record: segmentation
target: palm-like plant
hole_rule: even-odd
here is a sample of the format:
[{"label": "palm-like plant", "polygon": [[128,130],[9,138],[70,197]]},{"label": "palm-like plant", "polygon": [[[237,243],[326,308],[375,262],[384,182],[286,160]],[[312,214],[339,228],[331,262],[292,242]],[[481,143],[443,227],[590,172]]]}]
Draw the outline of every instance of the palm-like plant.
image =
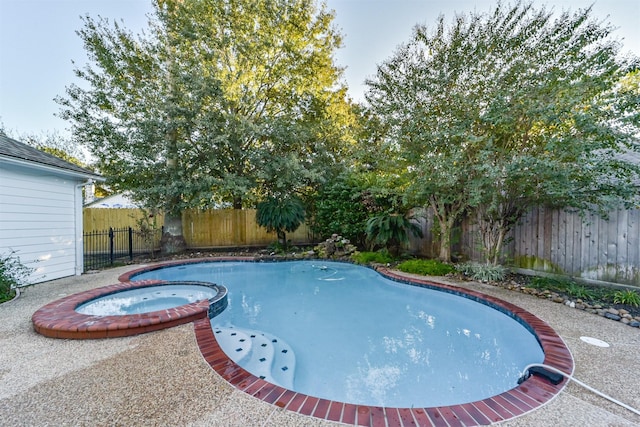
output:
[{"label": "palm-like plant", "polygon": [[280,198],[272,197],[257,204],[256,220],[258,225],[264,227],[270,232],[276,232],[279,243],[285,248],[287,247],[286,232],[293,232],[302,224],[305,218],[305,211],[303,203],[298,197],[292,196]]},{"label": "palm-like plant", "polygon": [[414,218],[397,213],[392,213],[386,212],[370,218],[367,222],[366,229],[367,238],[373,245],[377,244],[389,248],[394,256],[399,255],[401,246],[409,242],[409,232],[415,236],[421,237],[423,236],[421,228],[416,223],[411,221]]}]

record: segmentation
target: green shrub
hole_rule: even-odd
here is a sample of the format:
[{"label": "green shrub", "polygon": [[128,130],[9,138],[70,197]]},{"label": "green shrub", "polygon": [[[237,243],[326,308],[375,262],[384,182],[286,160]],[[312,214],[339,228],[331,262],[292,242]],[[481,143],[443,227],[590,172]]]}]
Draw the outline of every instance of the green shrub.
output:
[{"label": "green shrub", "polygon": [[[547,290],[568,296],[574,298],[607,304],[615,301],[615,293],[611,292],[610,288],[598,286],[588,286],[580,285],[571,279],[565,278],[554,278],[534,276],[529,281],[528,286],[540,290]],[[621,300],[621,304],[630,304]],[[624,298],[622,292],[618,297]]]},{"label": "green shrub", "polygon": [[389,252],[385,250],[374,252],[357,252],[353,254],[351,258],[355,262],[359,264],[366,265],[370,263],[374,263],[385,264],[392,263],[393,259],[389,253]]},{"label": "green shrub", "polygon": [[619,304],[625,304],[630,305],[636,307],[640,306],[640,295],[633,290],[621,290],[615,292],[613,296],[614,303]]},{"label": "green shrub", "polygon": [[23,265],[20,261],[19,257],[15,256],[15,251],[11,251],[8,255],[0,255],[0,302],[3,302],[12,299],[15,294],[15,288],[25,284],[28,277],[33,270]]},{"label": "green shrub", "polygon": [[503,280],[507,274],[507,270],[504,266],[482,263],[469,262],[456,265],[454,269],[469,277],[473,280],[484,282],[491,282]]},{"label": "green shrub", "polygon": [[477,264],[470,262],[466,262],[464,263],[456,264],[454,265],[454,269],[460,273],[465,276],[471,277],[474,273],[475,269],[474,266]]},{"label": "green shrub", "polygon": [[454,271],[453,266],[441,262],[437,260],[429,260],[415,259],[402,262],[397,268],[401,271],[414,274],[437,276],[443,276]]},{"label": "green shrub", "polygon": [[278,241],[273,242],[267,246],[267,250],[279,255],[283,255],[287,253],[291,253],[300,252],[301,249],[299,247],[291,245],[291,241],[290,239],[285,247],[282,243]]},{"label": "green shrub", "polygon": [[369,215],[363,204],[363,197],[364,187],[356,182],[356,180],[348,176],[340,176],[325,184],[315,196],[310,207],[309,224],[314,233],[325,238],[337,233],[360,247],[364,247],[366,222]]},{"label": "green shrub", "polygon": [[596,299],[596,293],[591,289],[589,289],[584,286],[578,285],[575,283],[570,283],[566,290],[569,296],[585,300],[592,300]]},{"label": "green shrub", "polygon": [[533,288],[545,290],[560,291],[565,291],[575,284],[575,282],[569,280],[563,279],[550,278],[548,277],[535,276],[530,279],[529,286]]},{"label": "green shrub", "polygon": [[392,250],[395,255],[399,255],[401,247],[409,242],[409,233],[416,237],[423,237],[421,229],[416,223],[412,222],[412,218],[396,213],[383,212],[368,219],[366,225],[366,231],[367,239],[375,245],[380,245]]},{"label": "green shrub", "polygon": [[3,277],[0,277],[0,303],[4,302],[8,300],[12,299],[15,294],[15,292],[13,288],[9,282],[5,281]]}]

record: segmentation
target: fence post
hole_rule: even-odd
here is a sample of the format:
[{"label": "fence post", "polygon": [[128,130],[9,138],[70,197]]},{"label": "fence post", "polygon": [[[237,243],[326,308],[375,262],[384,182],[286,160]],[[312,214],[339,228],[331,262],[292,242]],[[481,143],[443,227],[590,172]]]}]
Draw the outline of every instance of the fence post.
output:
[{"label": "fence post", "polygon": [[114,232],[112,227],[110,227],[108,237],[109,235],[109,253],[110,265],[114,265]]},{"label": "fence post", "polygon": [[128,242],[129,260],[132,261],[133,259],[133,234],[132,229],[130,226],[128,229]]}]

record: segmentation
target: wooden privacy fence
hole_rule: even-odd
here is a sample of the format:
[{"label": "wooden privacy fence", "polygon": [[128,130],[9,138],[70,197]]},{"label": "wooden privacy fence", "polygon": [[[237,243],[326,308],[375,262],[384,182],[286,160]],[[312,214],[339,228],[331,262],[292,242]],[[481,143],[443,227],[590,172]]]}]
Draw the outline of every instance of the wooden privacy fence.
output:
[{"label": "wooden privacy fence", "polygon": [[[503,252],[504,263],[520,268],[544,272],[573,276],[581,279],[640,286],[640,209],[613,211],[607,221],[595,215],[588,215],[583,218],[575,213],[540,207],[530,211],[513,230]],[[255,209],[240,210],[227,209],[223,210],[191,210],[184,213],[182,219],[184,236],[190,248],[213,248],[266,246],[278,240],[275,233],[268,233],[255,222]],[[109,230],[109,228],[138,227],[141,221],[150,223],[159,229],[163,223],[163,217],[144,218],[144,213],[136,209],[84,209],[84,232]],[[452,253],[464,259],[481,260],[482,254],[477,228],[471,220],[464,220],[454,233],[452,241]],[[414,253],[434,258],[438,255],[433,215],[429,211],[421,213],[419,221],[424,235],[422,239],[412,238],[409,248]],[[312,244],[315,240],[307,225],[302,225],[296,232],[287,234],[287,238],[297,245]]]},{"label": "wooden privacy fence", "polygon": [[[222,209],[220,210],[189,210],[184,212],[182,216],[183,232],[187,245],[191,248],[214,248],[266,246],[278,240],[276,234],[267,232],[265,228],[258,226],[255,219],[256,213],[255,209],[236,210],[232,209]],[[97,209],[85,208],[83,214],[84,232],[101,231],[111,228],[131,227],[138,230],[142,223],[153,228],[159,229],[163,223],[163,216],[146,217],[144,212],[138,209]],[[293,244],[304,245],[313,243],[313,237],[311,231],[304,223],[294,233],[287,233],[287,240],[291,240]]]},{"label": "wooden privacy fence", "polygon": [[163,224],[164,218],[162,214],[150,217],[143,211],[139,209],[134,209],[116,208],[112,209],[104,208],[83,208],[83,232],[101,232],[110,228],[123,228],[127,227],[138,228],[144,223],[151,227],[160,228]]},{"label": "wooden privacy fence", "polygon": [[[189,210],[184,213],[182,219],[184,236],[189,246],[201,248],[214,247],[236,247],[267,246],[277,240],[276,233],[267,231],[256,223],[256,209],[223,209],[221,210]],[[286,234],[287,240],[291,240],[293,244],[310,244],[314,242],[311,232],[306,224],[302,224],[295,232]]]},{"label": "wooden privacy fence", "polygon": [[538,208],[531,211],[514,230],[511,246],[511,255],[516,266],[523,268],[561,273],[585,279],[640,286],[640,209],[612,211],[607,221],[596,215],[588,215],[583,218],[576,213],[542,208]]},{"label": "wooden privacy fence", "polygon": [[[510,233],[510,241],[504,246],[503,259],[505,264],[524,269],[571,276],[589,281],[598,281],[629,285],[640,286],[640,209],[612,211],[607,220],[595,215],[587,215],[583,218],[579,214],[556,209],[540,207],[531,210]],[[463,259],[478,260],[483,259],[480,239],[477,227],[471,220],[463,220],[453,237],[452,253],[459,254]],[[410,247],[412,251],[431,257],[437,257],[437,237],[433,234],[434,224],[433,215],[428,212],[422,215],[420,222],[424,235],[424,239],[412,239]]]}]

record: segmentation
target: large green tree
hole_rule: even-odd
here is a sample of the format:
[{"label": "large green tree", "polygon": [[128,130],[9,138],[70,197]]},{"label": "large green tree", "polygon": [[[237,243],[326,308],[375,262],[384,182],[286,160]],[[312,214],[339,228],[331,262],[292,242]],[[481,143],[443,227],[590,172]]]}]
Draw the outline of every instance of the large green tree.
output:
[{"label": "large green tree", "polygon": [[333,53],[342,40],[332,25],[333,13],[311,0],[196,0],[185,2],[177,0],[157,0],[148,30],[136,37],[116,23],[85,17],[85,27],[79,33],[92,64],[75,72],[88,85],[68,87],[66,98],[59,98],[63,116],[72,122],[74,139],[86,144],[99,161],[100,168],[115,188],[129,190],[148,207],[161,208],[166,212],[167,250],[180,250],[181,231],[180,214],[184,208],[216,206],[224,202],[238,208],[278,192],[293,192],[323,179],[323,164],[334,164],[341,158],[340,151],[349,143],[341,129],[349,125],[351,112],[346,100],[346,92],[340,81],[342,70],[333,63]]},{"label": "large green tree", "polygon": [[556,16],[544,9],[536,10],[531,3],[518,3],[513,6],[498,5],[492,13],[460,15],[447,27],[442,16],[432,32],[424,26],[416,26],[412,40],[379,68],[378,74],[370,83],[368,98],[373,108],[389,125],[389,143],[393,144],[404,161],[398,169],[413,177],[410,192],[414,199],[432,208],[440,224],[441,238],[440,259],[449,260],[448,236],[455,221],[464,213],[473,212],[478,222],[487,261],[496,263],[507,232],[534,204],[605,210],[622,203],[631,203],[637,194],[632,183],[638,181],[639,165],[627,162],[621,154],[628,150],[639,150],[635,140],[639,131],[637,94],[633,94],[632,85],[620,85],[637,59],[622,60],[618,56],[621,47],[610,39],[612,28],[591,19],[590,8]]},{"label": "large green tree", "polygon": [[56,156],[76,165],[87,168],[86,157],[86,153],[82,150],[81,146],[75,145],[71,139],[63,136],[59,132],[51,132],[41,133],[40,135],[34,134],[21,134],[14,138],[18,140],[48,153]]}]

